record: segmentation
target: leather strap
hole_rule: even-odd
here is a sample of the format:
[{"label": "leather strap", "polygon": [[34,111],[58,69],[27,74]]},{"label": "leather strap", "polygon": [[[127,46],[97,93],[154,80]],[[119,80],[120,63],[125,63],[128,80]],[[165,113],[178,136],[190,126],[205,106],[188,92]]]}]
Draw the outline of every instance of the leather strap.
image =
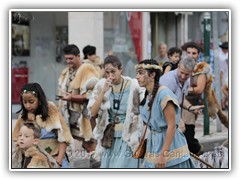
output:
[{"label": "leather strap", "polygon": [[[144,139],[145,141],[145,137],[147,130],[151,115],[152,110],[152,106],[150,109],[150,112],[146,126],[146,128],[145,128],[143,136],[140,142],[140,144],[143,143]],[[158,89],[158,90],[154,98],[153,102],[153,104],[156,96],[162,88],[162,87],[161,85]]]},{"label": "leather strap", "polygon": [[141,141],[142,143],[145,139],[145,137],[147,130],[150,119],[151,115],[151,110],[150,108],[150,113],[148,119],[144,132],[143,136],[140,142],[141,145]]}]

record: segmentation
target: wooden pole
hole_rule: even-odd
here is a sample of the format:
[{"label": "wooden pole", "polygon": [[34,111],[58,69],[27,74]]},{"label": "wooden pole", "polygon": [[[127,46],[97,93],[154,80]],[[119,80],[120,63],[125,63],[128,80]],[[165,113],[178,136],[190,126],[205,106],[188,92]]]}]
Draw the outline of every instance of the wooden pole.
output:
[{"label": "wooden pole", "polygon": [[205,161],[200,158],[198,158],[200,157],[194,154],[195,153],[190,152],[190,155],[204,164],[208,167],[210,168],[214,168],[214,167]]}]

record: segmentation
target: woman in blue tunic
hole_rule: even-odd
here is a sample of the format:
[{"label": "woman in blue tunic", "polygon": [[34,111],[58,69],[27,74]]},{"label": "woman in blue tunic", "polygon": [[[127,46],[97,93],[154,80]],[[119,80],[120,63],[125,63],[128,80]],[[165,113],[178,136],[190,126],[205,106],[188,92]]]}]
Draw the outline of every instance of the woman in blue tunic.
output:
[{"label": "woman in blue tunic", "polygon": [[145,96],[141,104],[140,111],[141,117],[146,124],[151,110],[151,115],[150,120],[148,124],[147,143],[147,147],[146,152],[144,159],[144,168],[194,168],[194,165],[190,158],[190,155],[185,137],[179,128],[180,116],[180,110],[178,102],[174,94],[167,88],[163,86],[159,86],[159,80],[161,72],[157,62],[154,60],[142,60],[136,67],[137,71],[137,75],[136,77],[140,86],[146,88]]},{"label": "woman in blue tunic", "polygon": [[[140,117],[139,108],[139,103],[142,98],[143,100],[144,93],[143,88],[140,88],[136,80],[126,76],[121,75],[122,73],[122,66],[121,62],[117,56],[109,56],[105,58],[104,66],[106,77],[100,80],[95,86],[91,97],[89,100],[88,107],[92,117],[96,117],[96,125],[93,131],[94,136],[97,140],[96,155],[101,155],[101,168],[139,168],[139,160],[132,158],[132,153],[138,146],[142,128],[143,127],[143,123]],[[106,134],[108,127],[112,127],[112,133]]]},{"label": "woman in blue tunic", "polygon": [[20,128],[24,122],[29,121],[34,121],[40,126],[41,130],[41,135],[39,145],[42,148],[55,158],[59,168],[69,168],[69,162],[67,158],[66,151],[67,146],[73,143],[73,139],[71,135],[70,131],[57,107],[51,102],[47,102],[45,94],[41,86],[37,83],[30,83],[23,86],[21,90],[21,95],[20,99],[22,108],[18,111],[21,113],[18,119],[14,128],[12,139],[16,142]]}]

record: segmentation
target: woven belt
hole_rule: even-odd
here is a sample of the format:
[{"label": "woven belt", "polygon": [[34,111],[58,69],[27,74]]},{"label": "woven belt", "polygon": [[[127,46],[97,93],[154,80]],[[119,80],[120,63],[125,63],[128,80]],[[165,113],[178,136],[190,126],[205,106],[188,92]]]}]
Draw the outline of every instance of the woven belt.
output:
[{"label": "woven belt", "polygon": [[[154,130],[152,129],[150,125],[150,129],[152,134],[156,134],[164,132],[167,128],[167,126],[163,127],[158,128],[160,129]],[[178,127],[178,125],[176,125],[176,130]]]}]

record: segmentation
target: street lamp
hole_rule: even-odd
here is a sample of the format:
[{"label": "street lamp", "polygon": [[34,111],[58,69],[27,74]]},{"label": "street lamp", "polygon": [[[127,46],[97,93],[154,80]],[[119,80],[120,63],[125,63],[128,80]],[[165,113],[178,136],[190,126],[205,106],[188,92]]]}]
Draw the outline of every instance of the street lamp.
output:
[{"label": "street lamp", "polygon": [[[211,14],[209,12],[205,12],[204,15],[204,56],[205,62],[210,63],[210,40],[211,24]],[[204,93],[204,125],[204,135],[208,135],[209,133],[209,123],[208,108],[207,103],[206,94]]]}]

